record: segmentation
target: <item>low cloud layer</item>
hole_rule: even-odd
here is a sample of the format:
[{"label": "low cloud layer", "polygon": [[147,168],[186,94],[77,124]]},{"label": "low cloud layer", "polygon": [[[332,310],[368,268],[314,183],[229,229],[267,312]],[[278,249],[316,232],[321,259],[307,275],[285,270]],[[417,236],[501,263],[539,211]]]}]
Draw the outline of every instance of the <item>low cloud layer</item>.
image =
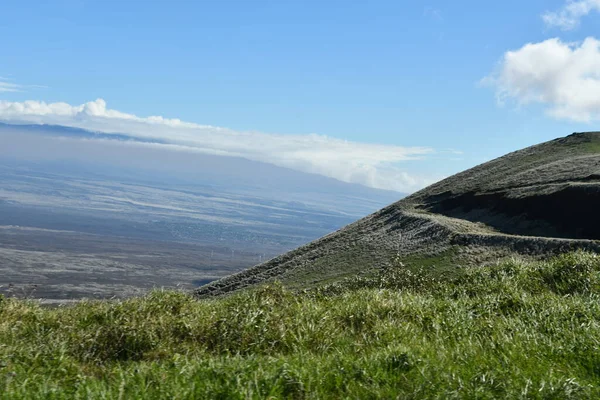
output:
[{"label": "low cloud layer", "polygon": [[158,116],[140,117],[107,108],[106,101],[98,100],[75,106],[65,103],[47,103],[36,101],[16,102],[0,101],[0,122],[17,123],[53,124],[86,129],[106,133],[122,133],[186,151],[193,151],[226,156],[235,156],[335,178],[344,182],[357,183],[376,188],[411,192],[432,183],[432,179],[409,174],[399,167],[398,163],[422,158],[434,152],[431,148],[390,146],[351,142],[319,135],[283,135],[252,132],[239,132],[228,129],[186,122],[176,119],[169,119]]},{"label": "low cloud layer", "polygon": [[579,26],[581,18],[593,12],[600,12],[600,0],[569,0],[562,9],[552,12],[546,12],[542,17],[547,26],[559,28],[563,30],[572,30]]},{"label": "low cloud layer", "polygon": [[484,83],[493,86],[501,103],[512,98],[519,104],[541,104],[547,106],[547,113],[556,118],[584,122],[600,120],[600,41],[591,37],[580,43],[567,43],[555,38],[538,43],[530,43],[517,50],[506,52],[496,73],[484,79]]}]

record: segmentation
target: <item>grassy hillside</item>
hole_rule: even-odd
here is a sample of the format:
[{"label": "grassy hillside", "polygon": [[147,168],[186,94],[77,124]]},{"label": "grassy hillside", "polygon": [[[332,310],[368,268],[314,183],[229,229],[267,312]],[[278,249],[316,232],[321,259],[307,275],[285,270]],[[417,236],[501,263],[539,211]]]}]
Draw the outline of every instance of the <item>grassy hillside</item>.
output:
[{"label": "grassy hillside", "polygon": [[357,274],[371,273],[384,266],[392,255],[400,251],[410,260],[428,264],[437,259],[452,254],[450,261],[455,264],[472,265],[515,255],[541,258],[575,249],[600,251],[600,225],[592,216],[597,214],[597,206],[600,202],[600,132],[574,134],[514,152],[445,179],[327,236],[267,262],[200,288],[196,293],[202,297],[224,294],[261,283],[277,280],[298,287],[316,286]]},{"label": "grassy hillside", "polygon": [[68,308],[44,309],[32,302],[9,299],[0,300],[0,398],[172,399],[301,398],[499,398],[580,399],[600,398],[600,256],[579,252],[542,262],[507,261],[493,266],[453,269],[445,275],[431,274],[436,267],[410,268],[395,262],[372,277],[354,277],[315,289],[292,293],[277,283],[223,298],[199,301],[184,293],[155,292],[145,297],[127,300],[83,303]]}]

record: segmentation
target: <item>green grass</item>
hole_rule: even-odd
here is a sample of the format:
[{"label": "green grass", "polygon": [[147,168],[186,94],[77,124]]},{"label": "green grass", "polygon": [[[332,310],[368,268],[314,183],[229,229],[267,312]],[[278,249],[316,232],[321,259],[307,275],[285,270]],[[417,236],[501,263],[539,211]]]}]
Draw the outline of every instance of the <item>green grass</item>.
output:
[{"label": "green grass", "polygon": [[589,139],[585,142],[580,144],[579,146],[582,151],[586,153],[600,153],[600,135],[596,131],[595,133],[591,133],[587,134],[587,137]]},{"label": "green grass", "polygon": [[600,256],[576,252],[547,262],[506,262],[495,266],[463,269],[451,278],[433,279],[428,267],[415,271],[397,264],[370,278],[351,278],[336,284],[297,293],[275,284],[225,298],[199,301],[183,293],[154,292],[145,297],[121,301],[91,302],[58,309],[44,309],[32,302],[10,299],[0,301],[0,398],[50,399],[75,398],[129,399],[136,398],[194,399],[283,398],[440,398],[494,399],[499,398],[581,399],[600,398]]}]

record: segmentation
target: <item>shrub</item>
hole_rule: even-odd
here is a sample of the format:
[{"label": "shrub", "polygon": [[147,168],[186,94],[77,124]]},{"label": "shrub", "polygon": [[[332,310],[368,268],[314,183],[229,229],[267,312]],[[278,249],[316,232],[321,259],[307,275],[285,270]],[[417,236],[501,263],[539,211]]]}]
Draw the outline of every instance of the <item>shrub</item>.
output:
[{"label": "shrub", "polygon": [[580,252],[561,255],[550,262],[548,268],[543,271],[542,275],[544,280],[551,290],[562,295],[569,295],[590,293],[593,287],[598,285],[598,273],[600,270],[600,259],[594,254],[588,254]]}]

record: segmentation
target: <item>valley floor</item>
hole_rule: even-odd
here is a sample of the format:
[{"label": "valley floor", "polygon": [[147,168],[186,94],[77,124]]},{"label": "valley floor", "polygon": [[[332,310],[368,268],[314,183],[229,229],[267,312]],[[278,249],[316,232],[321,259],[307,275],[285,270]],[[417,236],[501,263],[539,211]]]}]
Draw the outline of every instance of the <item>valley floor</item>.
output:
[{"label": "valley floor", "polygon": [[600,398],[600,256],[579,251],[545,262],[510,261],[491,266],[464,268],[448,277],[430,274],[429,269],[411,269],[398,263],[369,278],[357,277],[319,288],[294,293],[277,283],[222,298],[199,300],[179,292],[154,292],[146,296],[127,300],[84,302],[74,306],[46,309],[33,302],[6,298],[0,301],[0,399],[42,398],[167,399],[306,398],[473,398],[484,399],[509,398],[580,399]]}]

